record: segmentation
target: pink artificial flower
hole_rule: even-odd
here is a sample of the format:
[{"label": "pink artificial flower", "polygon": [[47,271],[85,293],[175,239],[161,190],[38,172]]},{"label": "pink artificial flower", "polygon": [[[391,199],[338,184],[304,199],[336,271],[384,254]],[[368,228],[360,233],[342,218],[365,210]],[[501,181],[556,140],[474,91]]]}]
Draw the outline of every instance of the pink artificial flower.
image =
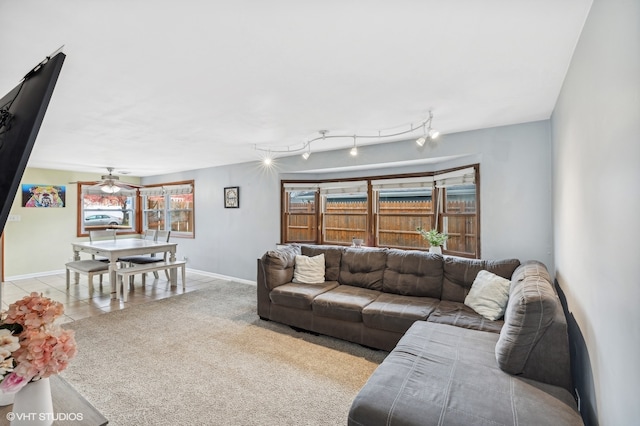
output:
[{"label": "pink artificial flower", "polygon": [[7,375],[0,383],[0,390],[7,393],[17,392],[30,381],[25,378],[18,375],[14,372]]},{"label": "pink artificial flower", "polygon": [[69,362],[76,354],[77,350],[73,330],[65,330],[58,328],[54,329],[25,329],[20,336],[20,341],[21,347],[13,353],[17,365],[14,369],[15,373],[30,380],[37,380],[51,376],[60,372],[67,368]]},{"label": "pink artificial flower", "polygon": [[[2,389],[22,387],[19,383],[39,380],[58,373],[67,368],[70,361],[76,354],[77,350],[73,330],[65,330],[53,324],[56,318],[63,314],[64,308],[62,304],[43,296],[35,291],[25,297],[9,306],[4,323],[22,325],[22,331],[18,337],[19,348],[15,349],[6,338],[1,339],[4,358],[11,356],[16,365],[11,374],[6,376],[0,385]],[[12,371],[8,368],[13,366],[8,364],[4,368],[3,374]]]},{"label": "pink artificial flower", "polygon": [[14,323],[20,324],[25,328],[39,328],[43,326],[52,324],[56,319],[63,314],[64,310],[63,304],[46,297],[36,292],[32,292],[31,294],[11,304],[6,313],[6,318],[4,322],[9,324]]}]

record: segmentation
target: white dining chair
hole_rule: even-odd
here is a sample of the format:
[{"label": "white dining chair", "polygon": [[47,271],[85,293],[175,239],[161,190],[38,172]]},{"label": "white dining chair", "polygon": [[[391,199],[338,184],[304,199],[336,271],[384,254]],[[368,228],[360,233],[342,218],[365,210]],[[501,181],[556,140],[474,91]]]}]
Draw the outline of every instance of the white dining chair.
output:
[{"label": "white dining chair", "polygon": [[[154,254],[146,256],[132,256],[126,257],[119,259],[124,263],[129,265],[129,266],[137,264],[147,264],[165,261],[167,260],[167,252],[164,253],[162,258]],[[153,230],[153,237],[145,235],[144,239],[152,239],[156,241],[169,242],[170,235],[171,231],[158,230],[158,231]],[[155,278],[159,278],[158,271],[153,271]],[[170,279],[169,272],[165,270],[165,273],[168,279]],[[130,283],[131,285],[134,280],[134,276],[131,276]]]},{"label": "white dining chair", "polygon": [[[103,275],[109,273],[109,268],[108,259],[104,258],[97,259],[93,254],[91,259],[83,259],[69,262],[65,264],[66,276],[66,288],[69,289],[70,285],[70,276],[72,272],[79,274],[87,275],[88,281],[89,292],[93,294],[93,277],[98,274],[100,284],[102,287],[103,279]],[[113,239],[115,242],[116,236],[116,230],[93,230],[89,232],[89,238],[92,243],[97,241]]]},{"label": "white dining chair", "polygon": [[[89,239],[91,243],[98,241],[102,241],[111,240],[116,241],[116,229],[108,229],[106,230],[89,230]],[[101,261],[102,262],[109,262],[109,259],[102,257],[95,258],[95,255],[92,255],[92,259]]]}]

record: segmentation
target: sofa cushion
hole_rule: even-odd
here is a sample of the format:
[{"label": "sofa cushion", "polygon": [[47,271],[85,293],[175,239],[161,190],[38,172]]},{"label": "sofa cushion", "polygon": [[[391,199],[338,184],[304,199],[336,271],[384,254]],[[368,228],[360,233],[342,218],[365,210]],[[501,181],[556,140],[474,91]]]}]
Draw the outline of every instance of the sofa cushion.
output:
[{"label": "sofa cushion", "polygon": [[514,272],[520,265],[520,261],[517,259],[504,259],[500,260],[484,260],[484,269],[494,274],[507,279],[511,280]]},{"label": "sofa cushion", "polygon": [[403,295],[440,298],[442,289],[443,267],[443,258],[439,255],[421,251],[411,251],[392,249],[387,252],[386,265],[383,276],[383,291],[386,293],[391,293]]},{"label": "sofa cushion", "polygon": [[293,283],[304,283],[308,284],[323,283],[325,280],[325,259],[324,254],[319,254],[319,255],[311,257],[303,255],[296,255],[295,260]]},{"label": "sofa cushion", "polygon": [[476,277],[469,292],[466,297],[464,303],[482,316],[493,321],[502,317],[509,297],[510,280],[498,276],[485,270],[481,270]]},{"label": "sofa cushion", "polygon": [[342,255],[339,279],[340,284],[365,288],[373,290],[382,291],[383,287],[382,283],[386,262],[386,258],[388,249],[382,248],[346,248]]},{"label": "sofa cushion", "polygon": [[450,256],[445,256],[444,261],[444,273],[441,299],[463,303],[479,271],[486,270],[499,276],[507,279],[511,279],[513,273],[520,263],[518,259],[510,259],[491,261],[476,259],[472,259]]},{"label": "sofa cushion", "polygon": [[570,393],[562,388],[531,381],[504,373],[496,366],[493,350],[499,335],[445,325],[416,321],[382,363],[377,368],[353,401],[348,417],[348,426],[403,425],[407,426],[452,425],[581,425],[582,421]]},{"label": "sofa cushion", "polygon": [[425,320],[438,306],[439,300],[434,298],[424,297],[407,296],[387,293],[382,293],[376,300],[365,307],[362,311],[363,322],[368,327],[401,333],[404,333],[416,320]]},{"label": "sofa cushion", "polygon": [[[549,275],[544,266],[538,262],[531,262],[521,266],[514,274],[514,280],[511,285],[509,300],[504,316],[505,322],[495,349],[495,353],[498,364],[502,370],[512,374],[522,374],[524,370],[529,357],[537,344],[553,321],[559,306],[556,293],[549,280]],[[556,348],[548,348],[550,352]]]},{"label": "sofa cushion", "polygon": [[499,333],[504,323],[502,320],[492,321],[485,318],[469,307],[459,302],[446,301],[442,300],[438,305],[435,311],[428,317],[427,321],[429,322],[452,325],[464,328],[495,333]]},{"label": "sofa cushion", "polygon": [[345,285],[341,285],[329,291],[321,294],[314,299],[312,303],[313,314],[320,316],[328,317],[339,320],[354,322],[362,322],[362,309],[377,299],[381,294],[379,291]]},{"label": "sofa cushion", "polygon": [[275,250],[267,251],[262,258],[262,263],[264,270],[265,282],[270,290],[280,285],[291,282],[293,278],[295,261],[295,256],[300,254],[300,247],[293,245],[288,245]]},{"label": "sofa cushion", "polygon": [[324,254],[325,260],[325,279],[328,281],[337,281],[339,277],[340,267],[342,254],[344,247],[323,245],[301,245],[301,254],[312,257],[320,254]]},{"label": "sofa cushion", "polygon": [[312,301],[319,295],[340,285],[335,281],[326,281],[318,284],[289,283],[277,287],[272,290],[269,295],[271,302],[275,304],[300,309],[310,310]]}]

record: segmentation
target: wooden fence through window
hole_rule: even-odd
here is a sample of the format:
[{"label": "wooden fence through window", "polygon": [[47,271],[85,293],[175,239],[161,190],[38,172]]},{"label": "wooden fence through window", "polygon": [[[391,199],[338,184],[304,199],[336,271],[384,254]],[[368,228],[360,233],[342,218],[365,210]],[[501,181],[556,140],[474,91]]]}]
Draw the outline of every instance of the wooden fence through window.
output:
[{"label": "wooden fence through window", "polygon": [[[427,249],[428,244],[415,229],[419,226],[428,229],[434,228],[435,218],[432,200],[398,200],[396,201],[380,201],[376,217],[377,245],[386,247]],[[353,238],[367,239],[367,201],[327,201],[323,227],[323,241],[327,243],[342,244],[350,244]],[[442,217],[447,227],[446,232],[449,236],[446,246],[446,251],[460,254],[475,255],[477,237],[476,206],[474,201],[447,201]],[[289,241],[314,241],[316,227],[315,203],[291,203],[289,207],[287,236]]]}]

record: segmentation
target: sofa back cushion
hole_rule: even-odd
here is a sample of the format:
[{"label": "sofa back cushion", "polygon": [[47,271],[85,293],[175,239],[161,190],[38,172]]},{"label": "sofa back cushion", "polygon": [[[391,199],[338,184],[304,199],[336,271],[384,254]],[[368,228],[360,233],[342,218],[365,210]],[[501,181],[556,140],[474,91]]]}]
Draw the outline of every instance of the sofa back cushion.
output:
[{"label": "sofa back cushion", "polygon": [[560,302],[545,266],[538,261],[530,261],[525,263],[514,272],[507,306],[504,317],[504,324],[495,348],[496,361],[501,369],[510,374],[519,375],[539,381],[571,389],[568,341],[566,323]]},{"label": "sofa back cushion", "polygon": [[317,245],[301,245],[301,254],[307,256],[314,257],[324,253],[325,263],[325,281],[337,281],[339,276],[342,255],[344,248],[339,246]]},{"label": "sofa back cushion", "polygon": [[262,262],[264,270],[265,281],[270,291],[278,286],[291,282],[294,274],[295,256],[301,254],[300,247],[296,245],[289,245],[273,250],[267,251],[262,258]]},{"label": "sofa back cushion", "polygon": [[445,256],[444,261],[444,273],[441,299],[451,301],[463,303],[478,273],[482,270],[486,270],[494,274],[507,279],[511,279],[514,271],[520,264],[519,259],[490,260],[470,259],[451,256]]},{"label": "sofa back cushion", "polygon": [[363,248],[359,249],[353,248],[347,248],[343,251],[339,279],[340,284],[347,285],[382,291],[383,286],[383,276],[386,264],[387,248]]},{"label": "sofa back cushion", "polygon": [[430,297],[440,299],[442,290],[443,268],[443,256],[421,251],[409,251],[394,249],[390,249],[387,254],[386,263],[386,268],[383,275],[383,291],[387,293],[392,293],[402,295],[425,297]]}]

